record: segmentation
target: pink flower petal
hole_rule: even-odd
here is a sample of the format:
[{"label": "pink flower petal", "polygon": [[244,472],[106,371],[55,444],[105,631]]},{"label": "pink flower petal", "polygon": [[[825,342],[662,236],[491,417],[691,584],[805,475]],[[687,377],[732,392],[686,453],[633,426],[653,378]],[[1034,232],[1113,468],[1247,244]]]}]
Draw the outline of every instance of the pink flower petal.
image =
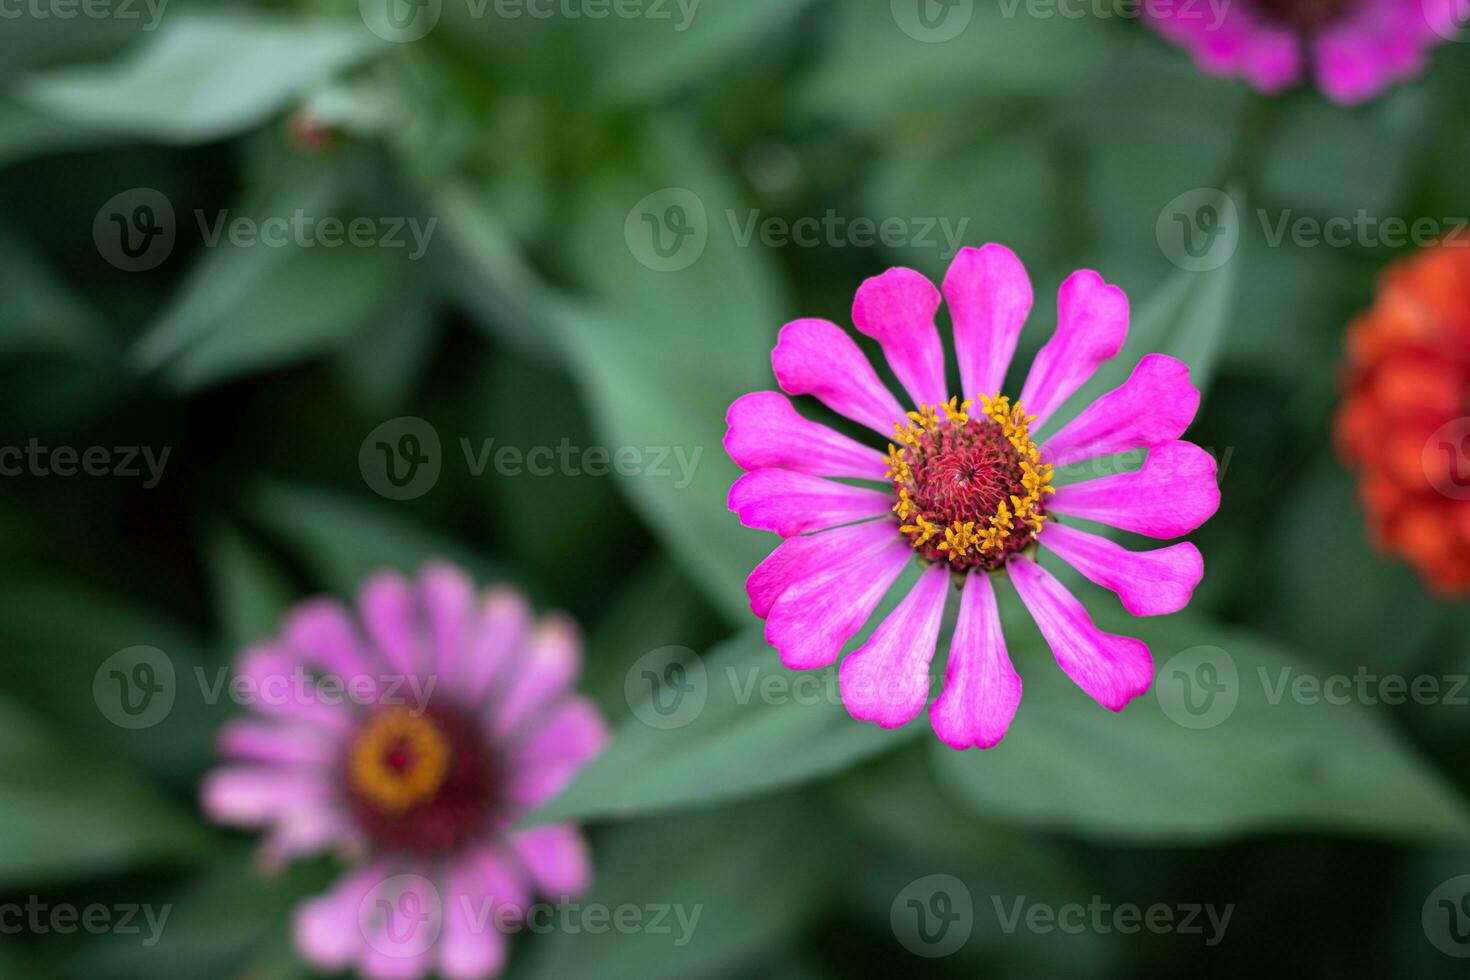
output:
[{"label": "pink flower petal", "polygon": [[1186,607],[1203,575],[1203,559],[1197,548],[1188,542],[1150,551],[1133,552],[1106,538],[1053,522],[1046,527],[1037,540],[1093,582],[1116,593],[1127,610],[1135,616],[1168,615]]},{"label": "pink flower petal", "polygon": [[303,808],[294,808],[283,813],[270,833],[262,843],[260,857],[264,869],[269,873],[283,868],[292,861],[321,853],[355,839],[357,832],[348,815],[337,805]]},{"label": "pink flower petal", "polygon": [[959,616],[951,643],[944,688],[930,710],[931,725],[942,742],[957,750],[992,747],[1002,740],[1010,727],[1022,695],[1022,683],[1007,653],[993,586],[989,574],[973,573],[966,576]]},{"label": "pink flower petal", "polygon": [[373,921],[376,928],[367,937],[358,964],[359,972],[372,980],[416,980],[427,975],[434,963],[434,946],[441,940],[447,897],[425,874],[428,868],[417,868],[413,873],[405,874],[398,880],[386,879],[384,883],[391,885],[373,897],[375,901],[388,901],[394,909],[418,909],[425,918],[412,918],[399,914]]},{"label": "pink flower petal", "polygon": [[1207,452],[1186,441],[1165,442],[1150,449],[1141,470],[1060,487],[1047,505],[1051,512],[1096,521],[1107,525],[1161,539],[1179,537],[1196,529],[1216,513],[1220,500],[1215,461]]},{"label": "pink flower petal", "polygon": [[558,794],[568,786],[576,773],[605,748],[611,737],[607,724],[601,713],[589,699],[571,696],[537,720],[522,742],[511,751],[505,791],[508,796],[528,808],[540,805]]},{"label": "pink flower petal", "polygon": [[307,900],[298,905],[293,913],[292,932],[296,948],[307,962],[319,970],[330,973],[343,971],[359,959],[365,944],[358,918],[360,905],[374,887],[391,874],[388,862],[378,861],[346,874],[328,893]]},{"label": "pink flower petal", "polygon": [[419,672],[428,662],[423,612],[418,595],[406,578],[397,572],[379,572],[370,577],[359,592],[359,611],[370,638],[394,677],[402,677]]},{"label": "pink flower petal", "polygon": [[1428,48],[1454,34],[1438,35],[1435,29],[1449,26],[1445,23],[1446,6],[1439,0],[1363,0],[1344,16],[1317,33],[1311,41],[1315,77],[1319,88],[1330,98],[1345,105],[1359,104],[1380,94],[1392,84],[1420,73],[1426,68]]},{"label": "pink flower petal", "polygon": [[574,898],[584,893],[591,885],[593,873],[589,847],[576,825],[567,823],[538,826],[517,834],[511,839],[515,852],[537,888],[544,895],[555,898]]},{"label": "pink flower petal", "polygon": [[332,734],[340,735],[352,729],[353,714],[345,705],[326,703],[294,651],[280,645],[259,645],[247,649],[238,659],[230,685],[255,713],[279,719],[299,722]]},{"label": "pink flower petal", "polygon": [[1040,429],[1058,408],[1093,375],[1099,365],[1117,354],[1125,342],[1129,324],[1129,302],[1120,287],[1109,285],[1093,270],[1079,270],[1065,280],[1058,293],[1058,325],[1053,337],[1039,350],[1019,398],[1028,414],[1035,417],[1034,429]]},{"label": "pink flower petal", "polygon": [[905,418],[905,413],[890,391],[881,383],[868,360],[851,337],[835,324],[825,320],[803,319],[787,324],[781,331],[772,356],[773,369],[782,390],[791,395],[812,394],[835,412],[869,427],[886,436],[892,436],[894,424]]},{"label": "pink flower petal", "polygon": [[732,486],[728,499],[729,509],[737,514],[742,524],[748,528],[773,531],[785,537],[869,519],[890,513],[893,505],[893,494],[868,488],[856,487],[813,476],[784,470],[768,469],[745,474]]},{"label": "pink flower petal", "polygon": [[754,614],[763,619],[767,617],[774,603],[792,586],[845,563],[848,556],[855,559],[874,554],[898,539],[897,527],[890,521],[871,521],[809,535],[787,538],[752,571],[745,584]]},{"label": "pink flower petal", "polygon": [[948,400],[943,348],[935,322],[935,316],[942,301],[940,293],[926,277],[911,269],[893,268],[881,275],[865,280],[857,291],[852,312],[853,322],[858,331],[878,341],[891,367],[915,404],[937,405]]},{"label": "pink flower petal", "polygon": [[890,522],[885,521],[893,536],[875,552],[860,553],[847,562],[838,555],[826,570],[792,584],[770,608],[764,637],[779,653],[783,664],[790,669],[803,670],[829,666],[837,660],[845,643],[861,629],[893,583],[910,561],[914,550]]},{"label": "pink flower petal", "polygon": [[237,718],[226,722],[217,735],[217,745],[222,755],[242,761],[264,762],[284,766],[328,766],[337,762],[341,754],[341,740],[331,737],[317,728],[297,724],[264,722],[250,718]]},{"label": "pink flower petal", "polygon": [[1018,257],[1008,248],[991,242],[979,249],[963,248],[954,259],[944,280],[943,293],[952,317],[963,395],[972,399],[981,394],[991,395],[1001,391],[1020,333],[1031,310],[1034,297],[1028,274]]},{"label": "pink flower petal", "polygon": [[482,980],[499,975],[504,969],[508,959],[509,939],[496,925],[493,916],[493,897],[487,893],[485,874],[473,860],[461,859],[448,867],[443,890],[445,900],[443,930],[437,941],[438,972],[449,980]]},{"label": "pink flower petal", "polygon": [[511,588],[501,587],[486,592],[473,628],[468,660],[465,666],[467,700],[473,704],[482,703],[493,688],[503,686],[517,654],[526,642],[533,624],[533,613],[524,596]]},{"label": "pink flower petal", "polygon": [[785,396],[777,392],[762,391],[743,395],[732,404],[726,415],[728,430],[723,443],[727,453],[741,468],[749,471],[776,468],[818,476],[846,477],[881,481],[885,479],[887,465],[881,453],[827,427],[802,417]]},{"label": "pink flower petal", "polygon": [[1059,467],[1096,457],[1131,451],[1178,439],[1192,422],[1200,402],[1200,392],[1190,383],[1188,366],[1176,359],[1160,354],[1150,354],[1143,358],[1123,385],[1105,394],[1049,439],[1042,448],[1044,460]]},{"label": "pink flower petal", "polygon": [[331,599],[319,598],[305,601],[293,609],[286,618],[283,629],[284,641],[307,663],[322,671],[349,682],[358,677],[370,677],[375,680],[380,666],[374,663],[369,646],[360,635],[351,614],[341,603]]},{"label": "pink flower petal", "polygon": [[930,686],[929,667],[934,655],[950,579],[948,563],[934,563],[923,573],[918,582],[892,613],[879,625],[866,644],[844,659],[839,670],[841,695],[850,715],[859,720],[876,722],[882,728],[897,728],[914,719],[928,700]]},{"label": "pink flower petal", "polygon": [[582,659],[581,633],[569,618],[562,616],[548,616],[534,629],[521,655],[520,663],[514,664],[505,690],[489,713],[490,730],[497,739],[504,739],[531,723],[537,715],[551,708],[569,692],[580,671]]},{"label": "pink flower petal", "polygon": [[1116,712],[1149,689],[1153,678],[1153,661],[1147,646],[1137,639],[1105,633],[1098,629],[1080,602],[1048,572],[1023,555],[1014,555],[1007,562],[1007,569],[1023,602],[1035,620],[1062,670],[1083,690],[1103,706]]},{"label": "pink flower petal", "polygon": [[325,775],[304,770],[262,765],[232,765],[218,768],[205,775],[201,785],[201,807],[211,821],[234,826],[257,827],[279,819],[290,810],[325,806],[334,793],[331,782]]},{"label": "pink flower petal", "polygon": [[477,611],[477,590],[469,576],[458,567],[442,562],[434,562],[425,566],[419,578],[428,635],[430,639],[432,656],[429,671],[437,676],[437,681],[445,690],[459,691],[467,668],[467,650]]},{"label": "pink flower petal", "polygon": [[1226,3],[1215,9],[1182,4],[1174,0],[1144,0],[1144,19],[1159,33],[1188,50],[1202,70],[1213,75],[1244,78],[1261,91],[1277,92],[1299,81],[1304,73],[1305,54],[1301,40],[1291,28],[1263,20],[1248,3]]}]

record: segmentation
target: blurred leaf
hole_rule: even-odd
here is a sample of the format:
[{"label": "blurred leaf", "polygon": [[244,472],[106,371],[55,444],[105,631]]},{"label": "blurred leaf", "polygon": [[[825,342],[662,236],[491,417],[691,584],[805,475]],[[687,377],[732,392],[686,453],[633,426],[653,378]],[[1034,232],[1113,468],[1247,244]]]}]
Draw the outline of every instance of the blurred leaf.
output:
[{"label": "blurred leaf", "polygon": [[114,136],[50,117],[31,108],[5,99],[0,99],[0,167],[8,166],[20,161],[52,153],[77,151],[113,141]]},{"label": "blurred leaf", "polygon": [[106,325],[97,312],[64,284],[26,242],[0,229],[0,295],[6,299],[0,310],[0,356],[40,352],[65,355],[100,354],[108,350]]},{"label": "blurred leaf", "polygon": [[[1363,706],[1293,698],[1289,684],[1300,675],[1324,676],[1320,669],[1265,639],[1184,613],[1168,618],[1134,619],[1110,608],[1093,613],[1102,629],[1139,637],[1150,644],[1160,671],[1153,690],[1115,716],[1088,699],[1056,666],[1039,633],[1014,601],[1006,606],[1007,645],[1025,681],[1025,692],[1015,724],[997,749],[958,753],[936,742],[933,751],[941,778],[977,813],[1027,826],[1128,841],[1206,842],[1270,830],[1308,828],[1412,840],[1458,838],[1470,831],[1465,806],[1439,775],[1420,761],[1372,711]],[[1162,699],[1177,696],[1180,680],[1167,674],[1172,656],[1200,647],[1224,649],[1239,674],[1236,682],[1221,671],[1213,698],[1238,698],[1231,713],[1213,727],[1193,729],[1174,723],[1161,708]]]},{"label": "blurred leaf", "polygon": [[[830,30],[830,46],[818,69],[794,100],[801,115],[826,117],[861,126],[871,126],[933,110],[977,93],[1057,94],[1074,98],[1106,66],[1113,32],[1094,18],[1030,17],[1025,7],[977,0],[968,16],[969,3],[943,5],[943,19],[930,35],[916,17],[906,25],[920,36],[906,32],[898,17],[902,5],[889,0],[845,0],[830,7],[837,26]],[[907,7],[918,10],[917,0]],[[918,37],[947,38],[927,41]]]},{"label": "blurred leaf", "polygon": [[685,663],[683,675],[671,673],[661,660],[637,661],[650,667],[647,677],[628,673],[626,690],[639,699],[618,726],[612,744],[578,776],[568,791],[533,817],[535,822],[615,818],[707,805],[822,778],[872,756],[897,748],[929,729],[926,716],[895,732],[853,721],[839,698],[836,669],[796,673],[785,668],[758,631],[750,631],[715,648],[700,664]]},{"label": "blurred leaf", "polygon": [[55,740],[29,712],[5,696],[0,696],[0,725],[6,736],[0,743],[0,836],[6,843],[0,851],[0,888],[10,889],[79,876],[94,876],[157,860],[177,859],[199,853],[204,837],[194,825],[143,788],[137,779]]},{"label": "blurred leaf", "polygon": [[[199,640],[165,617],[76,585],[13,580],[0,587],[0,665],[7,689],[25,693],[26,706],[62,729],[80,749],[142,769],[161,782],[188,788],[212,758],[211,735],[217,717],[201,692],[196,669],[209,680],[213,662],[201,656]],[[174,669],[177,698],[165,718],[151,727],[126,731],[107,719],[93,695],[94,676],[111,655],[134,646],[151,646],[163,651]]]},{"label": "blurred leaf", "polygon": [[719,625],[682,570],[661,555],[631,572],[608,604],[608,611],[589,630],[582,689],[597,699],[607,717],[618,719],[629,710],[623,680],[637,658],[660,647],[677,646],[698,649],[705,645],[705,640],[718,635]]},{"label": "blurred leaf", "polygon": [[1360,665],[1376,671],[1406,671],[1414,662],[1444,618],[1445,608],[1436,602],[1410,567],[1395,558],[1379,553],[1367,542],[1367,518],[1355,497],[1354,480],[1329,459],[1314,467],[1303,467],[1291,500],[1271,541],[1270,559],[1263,565],[1271,584],[1266,590],[1282,640],[1298,644],[1334,669],[1354,672]]},{"label": "blurred leaf", "polygon": [[655,980],[724,976],[800,932],[815,908],[815,899],[841,853],[826,837],[820,815],[797,798],[786,796],[717,810],[643,821],[622,828],[603,841],[596,850],[597,883],[580,905],[635,906],[646,924],[657,914],[664,932],[611,928],[604,932],[560,930],[535,945],[522,978],[559,978],[616,975]]},{"label": "blurred leaf", "polygon": [[239,651],[249,645],[267,640],[276,634],[281,618],[295,597],[292,588],[281,571],[269,557],[235,528],[224,527],[209,536],[208,554],[216,613],[227,652]]},{"label": "blurred leaf", "polygon": [[[493,216],[467,187],[452,188],[439,198],[441,211],[455,227],[462,247],[482,246],[491,251],[471,256],[502,295],[554,332],[562,355],[583,390],[600,443],[614,449],[626,446],[684,455],[693,479],[641,474],[616,481],[656,537],[677,556],[717,606],[738,624],[749,620],[743,580],[774,543],[743,529],[727,510],[726,494],[740,472],[723,452],[724,414],[731,401],[747,391],[774,387],[768,356],[781,319],[779,291],[766,258],[732,232],[744,213],[729,178],[688,131],[664,123],[649,126],[627,159],[612,160],[575,204],[568,259],[582,284],[601,300],[597,305],[570,302],[553,295],[507,251]],[[663,272],[637,235],[645,232],[637,217],[664,215],[651,196],[672,188],[687,191],[682,204],[702,213],[689,216],[708,235],[703,250],[685,267]]]},{"label": "blurred leaf", "polygon": [[576,81],[584,98],[606,106],[620,107],[669,95],[680,87],[699,82],[719,69],[722,63],[747,55],[750,49],[778,42],[783,30],[812,0],[743,0],[739,3],[708,3],[701,0],[668,0],[667,4],[647,7],[643,17],[582,18],[569,23],[564,41],[567,61],[578,65]]},{"label": "blurred leaf", "polygon": [[1069,399],[1048,424],[1055,430],[1102,395],[1124,383],[1144,355],[1158,352],[1178,358],[1190,367],[1190,381],[1206,396],[1210,390],[1221,345],[1232,324],[1239,254],[1214,271],[1203,272],[1177,271],[1140,304],[1134,299],[1129,334],[1121,352],[1098,369],[1092,378]]},{"label": "blurred leaf", "polygon": [[254,15],[188,12],[174,15],[122,60],[102,67],[61,68],[30,78],[20,89],[22,99],[43,111],[77,123],[177,143],[207,142],[251,128],[270,117],[308,88],[348,68],[382,46],[380,41],[354,21],[287,21]]},{"label": "blurred leaf", "polygon": [[1410,87],[1393,90],[1380,100],[1348,113],[1320,98],[1298,98],[1282,104],[1263,142],[1259,180],[1261,202],[1271,209],[1264,217],[1274,224],[1286,216],[1354,219],[1360,212],[1378,220],[1403,213],[1404,197],[1421,148],[1437,128],[1434,106],[1427,89]]},{"label": "blurred leaf", "polygon": [[1060,155],[1048,121],[1029,103],[993,107],[980,125],[969,125],[970,112],[953,114],[954,127],[934,127],[928,115],[910,121],[912,129],[902,129],[890,140],[895,147],[878,159],[864,197],[871,218],[879,223],[896,217],[908,228],[906,247],[890,251],[898,262],[915,267],[941,283],[953,256],[964,246],[1004,240],[1032,269],[1049,267],[1062,256],[1066,226],[1058,219],[1066,202],[1058,191],[1057,160]]},{"label": "blurred leaf", "polygon": [[380,318],[368,325],[357,343],[345,345],[335,364],[338,373],[344,377],[362,407],[376,411],[389,411],[403,404],[426,371],[440,333],[431,304],[426,296],[407,297],[401,305],[382,312]]},{"label": "blurred leaf", "polygon": [[148,926],[139,919],[144,935],[109,934],[85,946],[71,960],[79,974],[95,980],[125,980],[145,976],[158,980],[193,980],[201,976],[261,978],[296,974],[263,972],[265,967],[277,969],[298,959],[290,944],[290,916],[299,900],[328,888],[334,871],[323,863],[298,864],[277,874],[264,874],[250,856],[233,847],[194,878],[162,897],[170,905],[158,941],[148,946],[139,941],[148,938]]},{"label": "blurred leaf", "polygon": [[415,575],[426,561],[437,558],[449,559],[462,565],[484,583],[503,578],[492,564],[456,540],[423,527],[403,513],[394,513],[394,503],[372,501],[331,490],[281,481],[265,481],[250,496],[248,509],[251,520],[275,539],[281,548],[299,559],[325,589],[340,596],[353,596],[370,573],[387,568]]},{"label": "blurred leaf", "polygon": [[348,248],[338,251],[315,249],[301,251],[279,265],[249,301],[213,323],[211,332],[179,357],[166,371],[170,380],[184,389],[198,389],[242,374],[272,368],[336,348],[359,335],[374,316],[390,300],[387,286],[392,282],[383,253],[372,249]]}]

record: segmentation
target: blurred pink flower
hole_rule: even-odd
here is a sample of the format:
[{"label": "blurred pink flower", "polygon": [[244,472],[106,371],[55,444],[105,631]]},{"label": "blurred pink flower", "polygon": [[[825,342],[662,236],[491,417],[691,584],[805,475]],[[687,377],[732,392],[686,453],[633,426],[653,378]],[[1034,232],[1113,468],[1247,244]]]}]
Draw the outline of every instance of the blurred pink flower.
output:
[{"label": "blurred pink flower", "polygon": [[1431,46],[1457,36],[1457,0],[1198,0],[1144,0],[1144,18],[1157,32],[1188,50],[1205,73],[1244,79],[1262,91],[1277,92],[1302,81],[1309,72],[1323,93],[1338,103],[1355,104],[1374,98],[1393,84],[1423,72]]},{"label": "blurred pink flower", "polygon": [[[939,291],[921,274],[900,267],[862,283],[852,308],[856,329],[876,341],[917,410],[906,413],[851,337],[831,321],[803,319],[784,326],[772,357],[775,376],[787,395],[813,395],[837,413],[893,439],[886,454],[800,415],[785,395],[767,391],[744,395],[729,408],[726,450],[747,473],[730,489],[729,505],[747,527],[773,531],[786,539],[746,580],[752,610],[766,621],[766,637],[790,669],[823,668],[835,663],[915,554],[924,568],[916,586],[839,669],[842,698],[852,716],[892,729],[911,721],[927,704],[930,669],[951,580],[963,590],[942,693],[929,714],[936,735],[952,748],[991,747],[1003,738],[1019,705],[1022,684],[1006,652],[990,573],[1008,576],[1067,674],[1100,704],[1116,712],[1152,685],[1152,657],[1142,641],[1101,632],[1076,598],[1034,560],[1038,543],[1119,597],[1134,616],[1166,615],[1185,607],[1204,571],[1200,552],[1188,542],[1149,552],[1130,552],[1106,538],[1057,523],[1057,515],[1091,520],[1155,538],[1175,538],[1191,532],[1214,514],[1220,500],[1213,457],[1190,443],[1177,441],[1194,417],[1200,398],[1183,363],[1158,353],[1144,357],[1126,383],[1101,397],[1038,445],[1031,438],[1125,341],[1129,319],[1128,297],[1090,270],[1075,272],[1059,289],[1057,331],[1038,353],[1016,404],[999,392],[1034,297],[1026,270],[1011,250],[992,244],[960,251]],[[1053,488],[1054,469],[1146,447],[1143,469]],[[943,301],[950,307],[961,387],[974,401],[949,396],[944,349],[934,318]],[[823,478],[890,483],[884,490]]]},{"label": "blurred pink flower", "polygon": [[376,573],[362,587],[355,612],[332,599],[309,599],[290,612],[277,639],[245,651],[237,661],[234,689],[251,711],[222,728],[218,746],[228,762],[204,778],[201,805],[219,823],[267,830],[262,857],[273,865],[332,848],[358,864],[330,892],[299,905],[294,918],[295,941],[303,957],[323,971],[357,968],[366,977],[418,978],[434,970],[449,978],[495,977],[505,967],[509,930],[536,892],[561,899],[584,891],[591,881],[590,855],[578,828],[568,823],[516,830],[520,818],[560,791],[605,744],[608,732],[597,707],[571,690],[580,669],[580,637],[571,621],[552,617],[536,622],[524,598],[508,588],[479,594],[465,572],[445,564],[430,564],[414,582],[392,572]]}]

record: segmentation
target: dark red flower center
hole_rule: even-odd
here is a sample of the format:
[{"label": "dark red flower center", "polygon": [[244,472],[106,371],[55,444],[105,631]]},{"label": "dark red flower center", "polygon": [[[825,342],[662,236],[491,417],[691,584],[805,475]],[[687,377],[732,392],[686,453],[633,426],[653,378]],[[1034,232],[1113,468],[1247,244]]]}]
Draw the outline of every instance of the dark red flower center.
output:
[{"label": "dark red flower center", "polygon": [[1342,19],[1356,4],[1358,0],[1251,0],[1265,17],[1279,24],[1301,31],[1312,31]]},{"label": "dark red flower center", "polygon": [[368,720],[350,746],[346,768],[346,791],[356,820],[377,842],[388,849],[424,854],[453,851],[483,833],[494,800],[495,763],[473,716],[459,709],[437,706],[423,711],[398,706],[377,713]]},{"label": "dark red flower center", "polygon": [[956,399],[936,412],[927,408],[910,416],[915,424],[898,426],[903,447],[890,446],[889,464],[903,532],[926,561],[947,561],[957,570],[1001,568],[1007,557],[1030,546],[1046,521],[1044,499],[1050,488],[1051,467],[1040,464],[1038,452],[1029,437],[1024,410],[1002,397],[981,399],[985,411],[971,411],[971,403],[958,404]]}]

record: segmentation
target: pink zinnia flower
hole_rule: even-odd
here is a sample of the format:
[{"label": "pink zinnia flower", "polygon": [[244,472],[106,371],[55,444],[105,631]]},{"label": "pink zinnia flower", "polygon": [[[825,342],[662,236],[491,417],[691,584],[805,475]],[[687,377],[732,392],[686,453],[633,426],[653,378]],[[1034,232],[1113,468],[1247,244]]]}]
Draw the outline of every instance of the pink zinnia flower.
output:
[{"label": "pink zinnia flower", "polygon": [[[1103,396],[1037,446],[1030,431],[1046,427],[1062,404],[1123,346],[1129,321],[1128,297],[1090,270],[1077,271],[1060,286],[1057,331],[1038,354],[1016,403],[999,393],[1034,295],[1025,269],[1011,250],[992,244],[957,255],[942,286],[953,322],[961,388],[974,402],[949,395],[943,344],[935,324],[942,294],[920,273],[900,267],[862,283],[853,306],[856,329],[877,342],[917,410],[906,413],[850,336],[832,322],[805,318],[784,326],[772,357],[775,376],[787,395],[813,395],[837,413],[891,438],[886,454],[799,415],[784,394],[762,391],[740,397],[728,410],[727,452],[747,473],[732,487],[728,503],[747,527],[773,531],[786,539],[746,580],[753,611],[766,620],[766,637],[792,670],[833,665],[914,555],[924,569],[914,588],[839,669],[842,698],[852,716],[890,728],[909,723],[923,708],[950,582],[963,590],[943,688],[929,715],[938,737],[953,748],[992,747],[1004,737],[1020,701],[1021,685],[1004,645],[991,575],[1005,572],[1042,631],[1063,671],[1100,704],[1116,712],[1151,686],[1153,661],[1145,643],[1100,631],[1076,598],[1034,560],[1040,544],[1091,580],[1117,593],[1131,614],[1170,614],[1186,606],[1204,570],[1199,550],[1187,543],[1133,553],[1105,538],[1058,522],[1058,516],[1087,519],[1163,540],[1188,534],[1215,513],[1220,499],[1213,457],[1179,437],[1191,422],[1201,399],[1183,363],[1161,354],[1145,356],[1126,383]],[[1054,488],[1054,468],[1147,447],[1143,469]],[[826,477],[891,483],[890,491],[837,482]]]},{"label": "pink zinnia flower", "polygon": [[296,908],[295,941],[305,959],[327,972],[355,967],[367,977],[415,978],[434,970],[450,978],[483,978],[500,974],[507,957],[505,927],[530,903],[532,890],[561,899],[579,893],[591,883],[590,855],[577,827],[566,823],[516,830],[519,819],[558,792],[607,741],[606,725],[594,704],[571,691],[580,669],[580,637],[571,621],[553,616],[536,623],[524,598],[507,588],[480,595],[462,570],[431,563],[414,582],[386,571],[370,578],[360,592],[356,614],[330,598],[305,601],[288,614],[279,638],[242,653],[234,682],[253,710],[220,731],[220,749],[230,762],[205,777],[202,807],[216,822],[269,829],[262,851],[268,865],[333,848],[358,863],[331,891]]},{"label": "pink zinnia flower", "polygon": [[1243,78],[1262,91],[1275,92],[1300,82],[1310,72],[1322,92],[1339,103],[1356,104],[1375,97],[1392,84],[1423,72],[1430,47],[1457,34],[1457,0],[1220,0],[1208,3],[1185,0],[1144,0],[1144,17],[1160,34],[1187,49],[1203,71],[1217,75]]}]

